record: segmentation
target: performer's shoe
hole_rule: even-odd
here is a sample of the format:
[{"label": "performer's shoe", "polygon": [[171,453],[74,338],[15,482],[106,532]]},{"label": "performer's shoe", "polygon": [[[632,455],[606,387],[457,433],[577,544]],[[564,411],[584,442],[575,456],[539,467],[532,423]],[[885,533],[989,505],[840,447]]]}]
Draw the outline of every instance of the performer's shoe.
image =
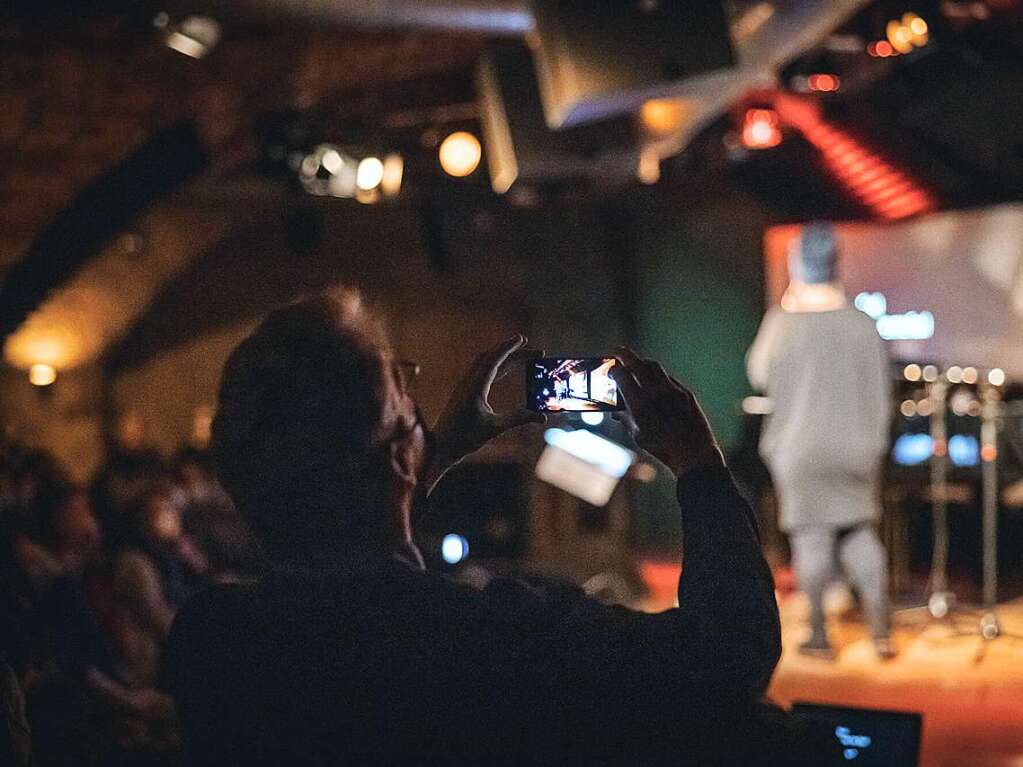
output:
[{"label": "performer's shoe", "polygon": [[879,660],[884,661],[889,661],[897,657],[897,651],[891,639],[887,637],[880,637],[873,640],[875,651]]},{"label": "performer's shoe", "polygon": [[837,658],[837,654],[831,644],[825,639],[812,638],[801,644],[798,649],[800,654],[820,659],[832,661]]}]

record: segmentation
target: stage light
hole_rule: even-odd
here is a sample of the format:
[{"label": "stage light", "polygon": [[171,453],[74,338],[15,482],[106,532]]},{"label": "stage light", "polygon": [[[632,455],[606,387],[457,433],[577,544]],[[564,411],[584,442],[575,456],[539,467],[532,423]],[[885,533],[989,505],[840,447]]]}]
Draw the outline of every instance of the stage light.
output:
[{"label": "stage light", "polygon": [[32,385],[39,387],[43,387],[51,385],[56,380],[57,374],[56,369],[51,365],[43,363],[35,363],[29,369],[29,380]]},{"label": "stage light", "polygon": [[482,150],[479,140],[471,133],[464,131],[458,131],[447,136],[440,145],[438,152],[439,159],[441,166],[445,172],[454,177],[466,177],[475,171],[481,160]]},{"label": "stage light", "polygon": [[936,444],[930,435],[925,433],[908,433],[900,435],[896,440],[892,452],[893,460],[900,465],[916,465],[924,462],[936,453]]},{"label": "stage light", "polygon": [[597,426],[603,423],[605,417],[603,412],[583,412],[581,415],[581,420],[586,424],[592,426]]},{"label": "stage light", "polygon": [[779,122],[778,115],[773,109],[748,109],[745,114],[742,132],[742,144],[749,149],[766,149],[779,145],[782,139],[782,135],[778,126]]},{"label": "stage light", "polygon": [[898,20],[891,20],[886,26],[886,36],[888,41],[894,49],[900,53],[908,53],[913,50],[912,37],[912,32]]},{"label": "stage light", "polygon": [[402,156],[396,153],[392,153],[385,156],[383,163],[383,173],[380,184],[381,191],[386,197],[396,197],[400,190],[403,178],[404,164]]},{"label": "stage light", "polygon": [[469,555],[469,543],[465,537],[456,533],[448,533],[443,537],[441,545],[441,557],[446,563],[454,565],[464,560]]},{"label": "stage light", "polygon": [[917,415],[924,417],[929,417],[933,412],[933,406],[930,399],[925,398],[918,401],[917,404]]},{"label": "stage light", "polygon": [[978,374],[977,369],[971,366],[963,369],[962,378],[963,383],[971,385],[976,383],[978,379]]},{"label": "stage light", "polygon": [[334,149],[328,149],[322,153],[319,163],[326,171],[332,174],[337,173],[341,168],[343,163],[343,159],[338,151]]},{"label": "stage light", "polygon": [[882,293],[876,292],[861,292],[854,298],[854,307],[863,312],[875,320],[885,315],[887,311],[887,302],[886,298]]},{"label": "stage light", "polygon": [[164,40],[168,47],[190,57],[198,59],[203,58],[219,41],[221,34],[221,28],[218,22],[210,17],[194,15],[186,17],[180,24],[168,27],[166,20],[164,25],[168,31]]},{"label": "stage light", "polygon": [[919,381],[922,373],[921,368],[918,364],[912,363],[905,366],[903,373],[905,379],[909,381]]},{"label": "stage light", "polygon": [[911,43],[916,47],[922,47],[927,44],[929,29],[927,23],[920,17],[914,13],[908,12],[902,18],[902,25],[909,30]]},{"label": "stage light", "polygon": [[950,398],[950,408],[954,415],[961,417],[967,415],[970,408],[970,403],[974,400],[967,389],[957,388]]},{"label": "stage light", "polygon": [[917,406],[915,401],[910,399],[902,401],[900,408],[901,414],[906,417],[914,417],[917,413]]},{"label": "stage light", "polygon": [[948,382],[951,383],[956,384],[961,382],[963,372],[961,366],[951,366],[946,371],[945,376]]},{"label": "stage light", "polygon": [[670,135],[680,129],[686,117],[687,111],[683,102],[676,99],[655,99],[644,103],[640,111],[640,120],[646,132],[651,135],[660,137]]},{"label": "stage light", "polygon": [[1003,370],[998,368],[996,368],[989,371],[987,378],[989,383],[994,386],[1002,386],[1005,382],[1005,374]]},{"label": "stage light", "polygon": [[981,459],[985,462],[994,462],[997,457],[997,447],[992,444],[986,444],[981,448],[980,455]]},{"label": "stage light", "polygon": [[358,165],[356,175],[356,185],[358,189],[366,192],[376,189],[380,184],[384,175],[384,166],[381,160],[376,157],[370,156],[361,160]]},{"label": "stage light", "polygon": [[637,168],[637,177],[640,182],[644,184],[651,185],[656,184],[660,179],[660,158],[656,150],[652,147],[647,147],[641,151]]},{"label": "stage light", "polygon": [[867,49],[868,54],[874,57],[885,58],[897,55],[897,52],[889,42],[884,40],[871,43]]},{"label": "stage light", "polygon": [[827,74],[812,74],[807,79],[807,86],[811,91],[824,92],[834,92],[838,90],[840,86],[840,79],[837,75]]},{"label": "stage light", "polygon": [[976,466],[983,455],[983,450],[979,448],[977,438],[971,435],[957,434],[950,437],[948,444],[948,455],[953,465],[960,467]]},{"label": "stage light", "polygon": [[922,371],[923,380],[927,382],[935,382],[938,377],[938,370],[936,366],[932,365],[926,365]]}]

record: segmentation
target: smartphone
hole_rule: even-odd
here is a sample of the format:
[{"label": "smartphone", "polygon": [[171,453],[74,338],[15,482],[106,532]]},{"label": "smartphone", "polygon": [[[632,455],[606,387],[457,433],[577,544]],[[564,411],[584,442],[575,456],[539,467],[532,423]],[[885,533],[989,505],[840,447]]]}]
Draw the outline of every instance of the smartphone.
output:
[{"label": "smartphone", "polygon": [[526,366],[526,402],[528,408],[541,412],[565,412],[616,411],[623,410],[616,383],[608,373],[618,363],[614,357],[594,357],[590,358],[540,358],[529,361]]}]

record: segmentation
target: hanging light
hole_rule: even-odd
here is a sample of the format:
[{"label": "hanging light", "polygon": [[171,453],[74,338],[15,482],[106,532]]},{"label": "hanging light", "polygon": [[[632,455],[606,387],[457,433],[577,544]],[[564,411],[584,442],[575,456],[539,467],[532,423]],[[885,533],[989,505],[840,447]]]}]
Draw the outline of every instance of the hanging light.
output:
[{"label": "hanging light", "polygon": [[746,110],[742,132],[742,142],[745,147],[751,149],[764,149],[776,146],[780,143],[782,138],[779,126],[779,119],[777,114],[773,109],[756,108]]},{"label": "hanging light", "polygon": [[449,135],[441,142],[438,152],[439,159],[442,169],[451,176],[460,178],[468,176],[475,171],[480,162],[482,154],[482,147],[476,136],[466,131],[459,131]]}]

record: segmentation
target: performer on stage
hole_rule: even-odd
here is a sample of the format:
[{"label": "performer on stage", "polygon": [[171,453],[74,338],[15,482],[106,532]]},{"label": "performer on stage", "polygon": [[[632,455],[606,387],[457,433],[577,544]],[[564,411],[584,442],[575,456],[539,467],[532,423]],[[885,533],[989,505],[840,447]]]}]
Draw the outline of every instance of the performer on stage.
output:
[{"label": "performer on stage", "polygon": [[849,305],[837,276],[837,243],[830,225],[815,223],[807,225],[789,248],[790,284],[779,308],[770,308],[746,359],[750,382],[769,396],[774,406],[762,433],[761,452],[771,472],[780,500],[780,528],[790,536],[796,578],[811,602],[811,636],[800,648],[801,652],[827,658],[835,657],[826,632],[823,595],[839,564],[860,597],[879,657],[888,658],[895,654],[890,640],[886,555],[875,527],[879,521],[882,456],[887,447],[891,404],[887,353],[871,318]]}]

